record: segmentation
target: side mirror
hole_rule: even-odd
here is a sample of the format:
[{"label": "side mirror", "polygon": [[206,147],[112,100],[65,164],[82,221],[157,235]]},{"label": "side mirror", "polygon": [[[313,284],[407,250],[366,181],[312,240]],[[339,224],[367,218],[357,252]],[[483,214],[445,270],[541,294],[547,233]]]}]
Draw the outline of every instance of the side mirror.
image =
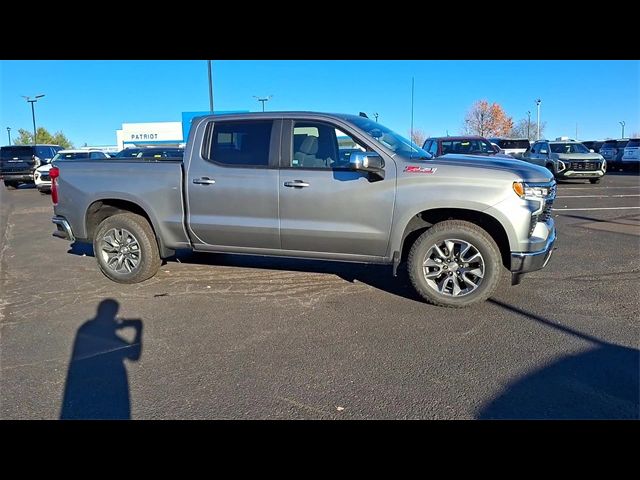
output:
[{"label": "side mirror", "polygon": [[591,153],[595,153],[594,149],[589,149],[590,154]]},{"label": "side mirror", "polygon": [[372,173],[381,179],[383,179],[385,175],[384,168],[384,160],[376,152],[353,152],[349,158],[349,164],[352,170],[361,171]]}]

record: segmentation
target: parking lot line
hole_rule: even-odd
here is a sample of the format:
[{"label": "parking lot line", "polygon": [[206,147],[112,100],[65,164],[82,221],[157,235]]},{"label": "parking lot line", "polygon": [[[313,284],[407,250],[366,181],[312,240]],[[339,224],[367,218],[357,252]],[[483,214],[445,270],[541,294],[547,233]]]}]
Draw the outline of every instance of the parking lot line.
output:
[{"label": "parking lot line", "polygon": [[622,194],[620,195],[576,195],[560,196],[555,197],[557,198],[612,198],[635,197],[640,197],[640,194]]},{"label": "parking lot line", "polygon": [[631,207],[606,207],[584,208],[553,208],[553,211],[585,211],[590,210],[588,211],[599,210],[617,210],[636,209],[640,209],[640,206],[633,206]]},{"label": "parking lot line", "polygon": [[605,189],[623,189],[636,188],[640,188],[640,185],[631,185],[627,186],[619,186],[611,187],[603,186],[599,187],[595,186],[591,187],[565,187],[561,189],[563,190],[584,190]]}]

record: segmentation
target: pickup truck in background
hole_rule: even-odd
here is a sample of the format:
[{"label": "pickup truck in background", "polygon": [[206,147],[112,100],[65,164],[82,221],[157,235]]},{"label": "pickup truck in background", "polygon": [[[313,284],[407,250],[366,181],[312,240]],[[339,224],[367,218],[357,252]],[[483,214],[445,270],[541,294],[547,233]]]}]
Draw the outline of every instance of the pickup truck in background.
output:
[{"label": "pickup truck in background", "polygon": [[[60,160],[51,171],[55,235],[72,241],[92,243],[99,269],[111,280],[122,283],[139,283],[155,275],[163,258],[171,257],[176,249],[389,264],[395,276],[398,265],[405,259],[411,283],[422,298],[436,305],[461,308],[484,300],[493,294],[505,269],[512,271],[512,284],[518,284],[523,273],[543,268],[549,261],[557,235],[550,211],[557,187],[550,170],[516,160],[464,155],[439,160],[383,125],[361,116],[304,112],[270,112],[203,116],[193,120],[183,161],[144,159],[106,159],[100,162]],[[343,153],[338,138],[350,137],[348,156]]]}]

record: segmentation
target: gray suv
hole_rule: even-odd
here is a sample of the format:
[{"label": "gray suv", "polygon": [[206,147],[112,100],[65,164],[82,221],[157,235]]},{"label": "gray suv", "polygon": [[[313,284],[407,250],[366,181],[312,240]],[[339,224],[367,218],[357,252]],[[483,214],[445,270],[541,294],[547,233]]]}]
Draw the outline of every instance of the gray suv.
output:
[{"label": "gray suv", "polygon": [[587,179],[593,184],[599,183],[601,178],[606,174],[607,163],[603,156],[588,149],[581,143],[570,139],[557,139],[556,141],[542,140],[536,141],[532,147],[524,153],[523,160],[545,167],[551,171],[556,179]]}]

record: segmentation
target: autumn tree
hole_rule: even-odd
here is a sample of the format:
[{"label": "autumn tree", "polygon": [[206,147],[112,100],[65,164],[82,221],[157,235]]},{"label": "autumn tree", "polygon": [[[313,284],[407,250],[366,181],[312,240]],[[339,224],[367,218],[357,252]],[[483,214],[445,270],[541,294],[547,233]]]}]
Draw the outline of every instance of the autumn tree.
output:
[{"label": "autumn tree", "polygon": [[427,137],[426,133],[421,129],[414,129],[413,131],[409,130],[411,141],[416,145],[420,147],[423,145]]},{"label": "autumn tree", "polygon": [[[37,130],[36,143],[43,144],[50,144],[59,145],[66,149],[73,148],[72,142],[60,131],[59,131],[52,135],[49,131],[40,126]],[[20,145],[33,145],[33,132],[23,129],[18,129],[18,136],[13,144]]]},{"label": "autumn tree", "polygon": [[[529,117],[521,119],[517,122],[511,131],[512,132],[508,135],[513,138],[528,138],[530,142],[537,140],[537,124],[535,121],[531,121]],[[545,138],[543,133],[546,126],[546,122],[540,122],[540,138]]]},{"label": "autumn tree", "polygon": [[482,136],[486,137],[493,136],[497,137],[509,135],[513,127],[513,123],[512,118],[507,115],[501,106],[497,103],[489,104],[488,100],[481,100],[475,102],[465,116],[464,125],[464,133]]}]

